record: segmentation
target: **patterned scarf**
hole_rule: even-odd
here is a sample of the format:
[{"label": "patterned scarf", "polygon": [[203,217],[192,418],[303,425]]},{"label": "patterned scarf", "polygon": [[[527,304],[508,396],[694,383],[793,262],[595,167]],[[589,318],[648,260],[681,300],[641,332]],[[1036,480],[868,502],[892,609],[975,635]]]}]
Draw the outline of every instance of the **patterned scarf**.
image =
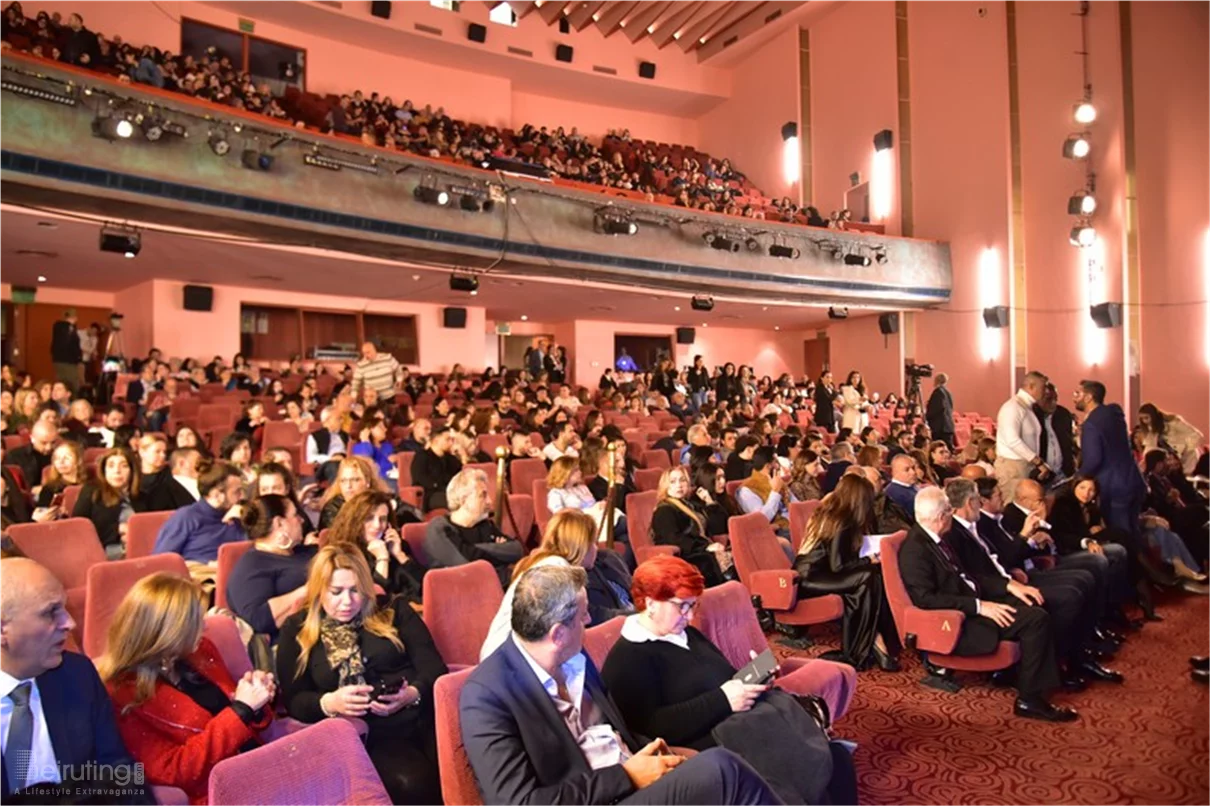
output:
[{"label": "patterned scarf", "polygon": [[320,635],[323,646],[332,669],[338,673],[340,686],[365,683],[364,668],[360,646],[360,639],[362,623],[360,614],[349,622],[341,622],[324,615],[321,620]]}]

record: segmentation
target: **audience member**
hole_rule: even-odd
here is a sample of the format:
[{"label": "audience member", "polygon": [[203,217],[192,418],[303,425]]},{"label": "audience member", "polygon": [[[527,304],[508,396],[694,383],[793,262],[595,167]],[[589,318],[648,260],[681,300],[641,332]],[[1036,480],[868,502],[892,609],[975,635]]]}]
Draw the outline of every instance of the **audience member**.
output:
[{"label": "audience member", "polygon": [[1050,482],[1050,486],[1055,486],[1063,479],[1068,479],[1075,474],[1075,449],[1074,440],[1075,426],[1071,412],[1059,404],[1057,390],[1052,382],[1045,383],[1043,399],[1034,405],[1034,413],[1042,427],[1039,438],[1039,452],[1047,466],[1057,471],[1055,480]]},{"label": "audience member", "polygon": [[955,431],[953,415],[954,411],[953,397],[948,388],[948,375],[943,372],[938,372],[933,376],[934,389],[929,398],[926,409],[926,420],[935,439],[943,442],[952,450],[955,446]]},{"label": "audience member", "polygon": [[446,489],[450,482],[462,469],[462,462],[452,454],[452,433],[447,426],[434,428],[426,448],[416,454],[411,469],[413,483],[424,490],[423,510],[427,512],[437,509],[452,509],[446,495]]},{"label": "audience member", "polygon": [[98,457],[96,465],[96,478],[85,484],[77,499],[71,516],[86,518],[92,522],[109,559],[121,559],[125,554],[126,533],[129,519],[137,511],[143,511],[144,506],[140,491],[140,474],[133,464],[130,452],[122,448],[114,448],[106,451]]},{"label": "audience member", "polygon": [[353,495],[340,510],[326,536],[328,545],[346,544],[358,547],[362,552],[375,582],[390,596],[417,603],[421,601],[425,569],[415,558],[409,544],[403,541],[398,531],[391,523],[391,494],[376,490],[366,490]]},{"label": "audience member", "polygon": [[997,415],[995,476],[1005,500],[1012,500],[1016,483],[1035,474],[1039,480],[1045,482],[1052,471],[1039,453],[1042,427],[1033,411],[1033,406],[1043,400],[1047,377],[1040,372],[1032,371],[1026,374],[1022,386],[1013,397],[1002,405]]},{"label": "audience member", "polygon": [[4,463],[17,468],[20,472],[26,489],[36,493],[42,485],[43,472],[52,463],[52,453],[58,436],[57,431],[53,426],[43,422],[35,422],[30,432],[30,442],[22,445],[5,453]]},{"label": "audience member", "polygon": [[825,495],[833,490],[843,474],[853,462],[854,456],[852,445],[844,441],[838,441],[832,446],[830,454],[831,458],[826,469],[824,477],[820,484],[820,489]]},{"label": "audience member", "polygon": [[176,511],[161,528],[156,540],[153,553],[176,553],[185,559],[195,577],[204,582],[212,581],[217,571],[216,564],[219,547],[226,543],[248,539],[242,526],[244,492],[241,474],[237,468],[226,462],[218,461],[204,471],[198,480],[199,501]]},{"label": "audience member", "polygon": [[64,441],[56,445],[51,455],[51,462],[46,477],[46,482],[42,484],[36,500],[37,509],[60,509],[65,489],[70,486],[83,485],[86,480],[86,473],[84,465],[83,452],[78,442]]},{"label": "audience member", "polygon": [[1145,403],[1140,408],[1138,414],[1138,431],[1141,435],[1144,449],[1151,450],[1162,447],[1174,452],[1180,459],[1182,467],[1186,475],[1194,475],[1205,439],[1204,435],[1178,414],[1161,412],[1154,403]]},{"label": "audience member", "polygon": [[170,466],[170,477],[160,483],[146,499],[148,511],[166,511],[180,509],[197,501],[200,497],[198,482],[201,472],[202,456],[196,448],[178,448],[172,452]]},{"label": "audience member", "polygon": [[267,636],[271,643],[275,641],[281,624],[304,603],[308,562],[315,556],[316,546],[303,544],[302,514],[291,499],[282,494],[260,495],[243,506],[241,524],[254,546],[240,557],[227,580],[226,598],[230,609],[248,624],[256,634]]},{"label": "audience member", "polygon": [[489,499],[486,475],[481,471],[469,468],[460,470],[450,481],[445,492],[451,512],[429,521],[423,548],[432,568],[451,567],[481,559],[488,561],[497,569],[503,587],[508,583],[512,565],[524,555],[524,547],[517,541],[504,534],[490,518],[491,503]]},{"label": "audience member", "polygon": [[664,471],[658,484],[657,503],[651,522],[651,536],[654,544],[675,546],[681,558],[698,569],[709,588],[725,582],[721,560],[730,562],[723,545],[712,541],[707,533],[706,515],[695,503],[693,483],[688,469],[680,465]]}]

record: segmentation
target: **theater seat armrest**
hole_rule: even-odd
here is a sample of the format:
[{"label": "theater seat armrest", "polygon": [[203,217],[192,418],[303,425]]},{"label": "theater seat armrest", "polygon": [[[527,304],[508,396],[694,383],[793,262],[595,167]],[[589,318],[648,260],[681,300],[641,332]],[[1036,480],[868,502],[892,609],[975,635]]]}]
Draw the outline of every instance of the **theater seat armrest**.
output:
[{"label": "theater seat armrest", "polygon": [[423,487],[417,486],[407,486],[398,488],[398,497],[406,503],[419,509],[422,509],[424,491]]},{"label": "theater seat armrest", "polygon": [[674,556],[679,554],[679,550],[676,546],[658,545],[636,549],[636,561],[640,564],[650,558],[661,555]]},{"label": "theater seat armrest", "polygon": [[747,576],[751,594],[760,596],[763,607],[773,610],[784,611],[792,609],[797,604],[798,585],[798,573],[792,569],[772,569],[755,571]]},{"label": "theater seat armrest", "polygon": [[960,610],[926,610],[914,607],[908,607],[905,614],[904,634],[916,635],[916,650],[950,654],[958,642],[965,616]]}]

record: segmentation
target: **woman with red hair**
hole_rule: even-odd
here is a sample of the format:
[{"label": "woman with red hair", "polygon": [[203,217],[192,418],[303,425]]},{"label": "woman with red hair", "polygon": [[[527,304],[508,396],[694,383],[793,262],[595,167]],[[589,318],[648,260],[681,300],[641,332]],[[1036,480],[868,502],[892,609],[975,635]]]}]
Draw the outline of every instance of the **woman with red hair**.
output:
[{"label": "woman with red hair", "polygon": [[[709,638],[689,624],[706,584],[700,570],[677,556],[656,556],[640,565],[633,575],[632,597],[637,613],[626,618],[619,637],[603,665],[600,675],[628,727],[642,735],[662,738],[669,744],[703,750],[718,745],[717,728],[731,717],[762,705],[770,712],[789,747],[806,747],[808,740],[797,735],[792,722],[782,720],[778,706],[788,701],[792,713],[803,713],[787,694],[764,685],[749,685],[733,678],[737,671]],[[768,780],[777,781],[794,789],[791,793],[774,786],[786,802],[814,803],[825,789],[830,803],[856,803],[856,783],[851,758],[846,749],[830,744],[831,773],[824,779],[804,785],[802,775],[784,769],[784,757],[769,753],[763,741],[760,746],[727,746],[755,767]],[[801,758],[793,761],[800,766],[811,761],[804,749]]]}]

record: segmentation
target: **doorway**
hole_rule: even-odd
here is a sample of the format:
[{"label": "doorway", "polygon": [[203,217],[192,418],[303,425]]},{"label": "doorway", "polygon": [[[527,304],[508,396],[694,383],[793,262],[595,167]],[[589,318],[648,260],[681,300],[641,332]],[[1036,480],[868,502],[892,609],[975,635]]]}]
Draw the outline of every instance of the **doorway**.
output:
[{"label": "doorway", "polygon": [[673,357],[671,336],[648,336],[615,334],[614,341],[614,357],[620,356],[623,348],[633,358],[641,371],[653,370],[661,359]]},{"label": "doorway", "polygon": [[501,366],[516,370],[525,368],[525,354],[527,349],[531,347],[537,347],[539,341],[544,340],[549,344],[555,340],[553,334],[534,334],[532,335],[512,335],[500,336],[502,340],[500,362]]},{"label": "doorway", "polygon": [[830,367],[830,342],[825,333],[812,340],[804,340],[804,368],[808,379],[817,379],[824,370]]}]

